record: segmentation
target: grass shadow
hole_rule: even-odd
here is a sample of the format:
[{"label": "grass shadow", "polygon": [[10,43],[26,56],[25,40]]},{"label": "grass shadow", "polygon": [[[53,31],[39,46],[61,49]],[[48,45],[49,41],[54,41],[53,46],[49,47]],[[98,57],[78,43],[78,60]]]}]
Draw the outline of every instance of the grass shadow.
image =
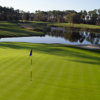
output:
[{"label": "grass shadow", "polygon": [[[11,48],[14,49],[28,49],[30,50],[32,48],[34,52],[41,52],[46,54],[57,55],[55,56],[70,57],[77,57],[79,59],[85,59],[82,61],[78,60],[80,61],[74,59],[74,60],[71,61],[82,63],[96,64],[100,65],[99,60],[100,62],[100,56],[97,54],[100,54],[100,50],[94,50],[84,49],[77,47],[64,45],[56,44],[36,44],[28,43],[24,43],[10,42],[12,43],[8,42],[2,42],[4,43],[0,43],[0,48],[5,47]],[[91,54],[88,54],[88,52],[91,52]],[[96,56],[94,55],[95,53],[96,55]],[[88,60],[90,61],[87,61]]]}]

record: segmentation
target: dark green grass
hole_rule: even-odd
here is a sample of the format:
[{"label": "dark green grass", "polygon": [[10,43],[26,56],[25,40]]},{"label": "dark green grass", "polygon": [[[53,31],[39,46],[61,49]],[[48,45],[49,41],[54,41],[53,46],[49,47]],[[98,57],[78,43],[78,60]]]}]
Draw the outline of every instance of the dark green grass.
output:
[{"label": "dark green grass", "polygon": [[38,31],[45,32],[49,23],[49,22],[36,21],[31,21],[26,24],[28,24],[32,26],[33,28],[33,30]]},{"label": "dark green grass", "polygon": [[41,32],[33,31],[29,30],[19,27],[16,23],[12,23],[8,22],[0,21],[0,37],[13,37],[26,36],[38,36],[44,34]]},{"label": "dark green grass", "polygon": [[[72,46],[63,45],[55,44],[42,44],[22,43],[16,43],[14,42],[10,43],[4,42],[6,43],[0,43],[0,100],[100,100],[100,50],[93,50],[83,49]],[[32,83],[30,80],[30,67],[31,57],[29,57],[29,53],[31,48],[33,49],[33,57],[32,55],[33,61],[33,74]]]}]

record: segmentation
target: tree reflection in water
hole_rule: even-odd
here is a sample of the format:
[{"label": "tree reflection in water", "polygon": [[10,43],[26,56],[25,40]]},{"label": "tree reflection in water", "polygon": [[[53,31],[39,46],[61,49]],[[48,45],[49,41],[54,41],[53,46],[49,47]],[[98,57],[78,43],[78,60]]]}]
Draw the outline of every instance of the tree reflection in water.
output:
[{"label": "tree reflection in water", "polygon": [[[27,37],[28,38],[22,37],[24,38],[18,37],[21,39],[15,38],[17,37],[13,38],[10,38],[7,40],[6,40],[8,38],[5,38],[4,42],[5,41],[10,41],[12,40],[11,39],[14,39],[11,41],[13,41],[17,40],[16,41],[20,42],[22,39],[22,42],[26,42],[37,43],[35,42],[39,43],[37,42],[41,43],[55,43],[53,42],[52,41],[52,39],[55,41],[56,41],[56,43],[62,43],[63,39],[64,40],[63,45],[64,43],[67,44],[68,41],[73,44],[73,43],[78,44],[96,44],[96,45],[100,44],[100,33],[95,33],[90,30],[91,31],[84,31],[80,29],[70,28],[62,28],[52,27],[48,27],[50,28],[45,28],[44,31],[45,34],[39,36],[31,36],[33,39],[31,41],[29,36],[29,38]],[[66,43],[65,43],[65,40],[67,40]],[[0,37],[3,38],[1,35]],[[44,40],[44,42],[41,41]],[[36,37],[34,38],[32,37]],[[51,37],[55,37],[53,38]]]},{"label": "tree reflection in water", "polygon": [[61,37],[65,39],[70,41],[71,42],[75,42],[84,43],[82,42],[87,41],[91,43],[92,44],[100,44],[100,33],[96,33],[85,31],[78,30],[70,28],[69,28],[65,30],[65,28],[53,28],[53,31],[51,26],[51,31],[50,29],[47,33],[47,35],[55,37]]}]

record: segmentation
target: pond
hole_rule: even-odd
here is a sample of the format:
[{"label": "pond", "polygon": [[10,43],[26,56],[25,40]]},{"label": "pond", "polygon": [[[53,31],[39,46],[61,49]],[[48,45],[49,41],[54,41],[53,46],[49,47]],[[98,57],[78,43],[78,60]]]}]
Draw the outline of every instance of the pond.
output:
[{"label": "pond", "polygon": [[18,37],[4,38],[0,38],[0,42],[22,42],[37,43],[46,43],[50,44],[53,43],[60,44],[64,44],[79,45],[83,45],[81,44],[88,45],[93,44],[97,45],[100,44],[100,33],[95,33],[88,31],[77,30],[79,29],[76,30],[71,28],[64,28],[50,27],[50,28],[46,30],[44,35],[42,36],[38,36],[22,37]]}]

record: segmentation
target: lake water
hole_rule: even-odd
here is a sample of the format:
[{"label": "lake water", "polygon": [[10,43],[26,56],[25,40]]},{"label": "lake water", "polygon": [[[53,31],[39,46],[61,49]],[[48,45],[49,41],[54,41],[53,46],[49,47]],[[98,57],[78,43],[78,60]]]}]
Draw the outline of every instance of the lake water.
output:
[{"label": "lake water", "polygon": [[100,44],[100,33],[93,33],[85,31],[76,30],[70,29],[60,28],[52,27],[50,28],[49,29],[49,30],[45,32],[46,33],[42,36],[38,36],[24,37],[15,37],[11,38],[13,37],[9,38],[0,38],[0,42],[22,42],[37,43],[46,43],[50,44],[52,43],[67,44],[76,45],[80,45],[85,44],[83,45],[87,44],[85,45],[96,44],[94,45]]}]

